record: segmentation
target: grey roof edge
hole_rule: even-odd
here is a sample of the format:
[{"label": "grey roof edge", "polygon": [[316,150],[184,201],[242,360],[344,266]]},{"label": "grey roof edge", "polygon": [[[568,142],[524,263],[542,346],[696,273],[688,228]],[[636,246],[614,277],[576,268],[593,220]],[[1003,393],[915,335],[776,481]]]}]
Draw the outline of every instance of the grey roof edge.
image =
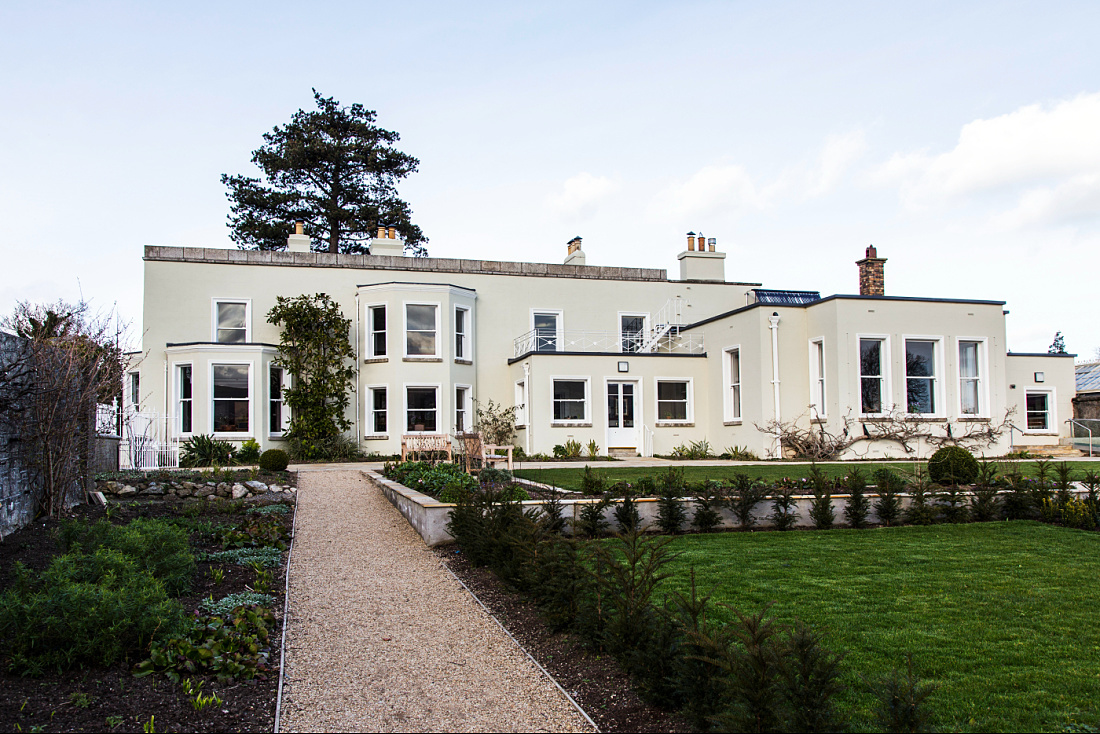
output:
[{"label": "grey roof edge", "polygon": [[1049,353],[1031,352],[1027,353],[1008,351],[1005,356],[1012,357],[1044,357],[1067,358],[1074,358],[1078,356],[1077,354],[1065,353]]},{"label": "grey roof edge", "polygon": [[463,286],[451,283],[435,283],[411,281],[388,281],[384,282],[361,284],[357,284],[356,288],[371,288],[395,285],[408,285],[441,286],[445,286],[477,293],[476,289],[467,286]]},{"label": "grey roof edge", "polygon": [[809,303],[795,304],[753,303],[680,327],[680,331],[685,331],[746,311],[756,308],[810,308],[834,300],[900,301],[907,302],[948,303],[977,305],[1004,306],[1006,302],[981,300],[891,296],[867,296],[843,294],[834,294]]},{"label": "grey roof edge", "polygon": [[537,351],[531,350],[519,356],[508,359],[508,364],[511,365],[533,356],[583,356],[614,357],[628,360],[635,357],[649,358],[658,357],[689,358],[706,358],[706,352],[695,354],[682,353],[638,352],[589,352],[567,351]]},{"label": "grey roof edge", "polygon": [[667,270],[627,267],[593,266],[443,258],[417,258],[398,256],[287,252],[282,251],[231,250],[219,248],[192,248],[173,246],[145,245],[143,259],[147,261],[275,266],[367,269],[374,270],[444,272],[478,274],[569,278],[587,280],[614,280],[656,282],[668,282]]}]

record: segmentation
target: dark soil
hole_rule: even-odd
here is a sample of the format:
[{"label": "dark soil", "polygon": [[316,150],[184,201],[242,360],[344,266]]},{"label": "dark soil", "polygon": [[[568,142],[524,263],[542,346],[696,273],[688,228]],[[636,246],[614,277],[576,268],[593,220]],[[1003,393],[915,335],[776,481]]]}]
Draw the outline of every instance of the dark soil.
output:
[{"label": "dark soil", "polygon": [[[274,723],[282,613],[282,583],[275,582],[277,627],[271,633],[268,650],[271,670],[267,678],[218,684],[215,677],[191,676],[193,683],[203,682],[202,694],[216,693],[223,703],[197,711],[181,687],[160,674],[134,679],[131,668],[141,660],[133,659],[108,668],[84,668],[37,678],[20,677],[6,672],[6,661],[0,661],[0,731],[84,732],[88,731],[141,732],[153,716],[155,731],[271,731]],[[39,520],[0,541],[0,589],[7,587],[16,561],[36,570],[44,570],[59,550],[52,535],[60,523],[56,520]],[[247,566],[199,561],[190,592],[178,599],[187,611],[197,610],[199,602],[211,595],[216,599],[248,589],[256,574]],[[138,501],[112,503],[112,522],[122,525],[137,517],[160,517],[177,515],[182,501]],[[244,516],[217,511],[223,503],[211,503],[198,518],[216,524],[235,524]],[[107,518],[103,507],[79,506],[71,515],[92,521]],[[200,552],[222,550],[215,540],[192,534],[192,548],[197,556]],[[225,577],[215,585],[211,570],[219,568]],[[278,516],[289,530],[293,514]],[[277,579],[285,578],[285,566],[273,575]]]},{"label": "dark soil", "polygon": [[473,568],[456,546],[451,545],[436,549],[436,553],[451,570],[458,576],[533,657],[538,661],[577,702],[594,721],[602,732],[689,732],[694,730],[678,714],[661,709],[643,701],[632,689],[629,680],[612,657],[591,652],[573,635],[551,632],[540,618],[537,607],[511,592],[487,568]]}]

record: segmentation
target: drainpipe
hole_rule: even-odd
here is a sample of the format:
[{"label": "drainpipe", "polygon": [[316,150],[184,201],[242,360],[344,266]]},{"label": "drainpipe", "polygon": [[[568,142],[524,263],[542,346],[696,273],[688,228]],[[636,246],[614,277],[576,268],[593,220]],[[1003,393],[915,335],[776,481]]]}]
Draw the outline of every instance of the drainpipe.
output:
[{"label": "drainpipe", "polygon": [[778,327],[780,319],[778,312],[774,312],[769,318],[769,327],[771,331],[773,378],[772,377],[775,428],[775,458],[781,458],[781,431],[780,426],[781,416],[778,337]]},{"label": "drainpipe", "polygon": [[522,399],[524,400],[526,419],[525,442],[525,453],[529,456],[532,450],[531,434],[533,429],[532,408],[529,396],[530,394],[530,362],[528,361],[523,363],[524,377],[524,387]]},{"label": "drainpipe", "polygon": [[361,384],[361,369],[362,361],[360,358],[360,294],[357,287],[355,294],[355,354],[356,366],[355,407],[355,420],[356,442],[357,446],[361,445],[362,435],[360,428],[361,393],[359,391]]},{"label": "drainpipe", "polygon": [[[170,440],[169,396],[168,391],[168,382],[169,380],[167,352],[165,354],[163,368],[163,384],[164,406],[164,411],[163,415],[164,425],[163,441],[166,447]],[[140,402],[137,408],[140,412]]]}]

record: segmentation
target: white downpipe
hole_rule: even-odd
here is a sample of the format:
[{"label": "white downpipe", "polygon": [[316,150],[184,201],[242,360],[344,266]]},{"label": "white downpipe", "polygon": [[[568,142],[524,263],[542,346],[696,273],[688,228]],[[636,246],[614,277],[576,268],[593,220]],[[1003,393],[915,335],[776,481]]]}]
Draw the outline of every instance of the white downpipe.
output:
[{"label": "white downpipe", "polygon": [[[167,445],[171,437],[171,433],[169,406],[169,394],[168,390],[169,376],[169,371],[167,353],[165,353],[163,368],[164,420],[164,444]],[[140,401],[139,405],[135,406],[135,410],[140,410]]]},{"label": "white downpipe", "polygon": [[523,366],[524,374],[524,388],[522,398],[524,401],[524,409],[526,422],[525,439],[525,453],[529,456],[532,450],[532,439],[531,435],[533,430],[532,409],[530,398],[530,362],[524,362]]},{"label": "white downpipe", "polygon": [[780,382],[779,371],[778,327],[780,320],[779,312],[774,312],[769,318],[769,327],[771,331],[772,357],[773,376],[772,378],[774,409],[775,431],[775,441],[774,454],[776,458],[782,458],[781,435],[780,423],[781,419]]},{"label": "white downpipe", "polygon": [[360,391],[361,381],[361,369],[362,361],[360,358],[360,294],[358,289],[356,289],[355,298],[355,308],[356,312],[355,321],[355,349],[356,371],[355,402],[355,417],[356,445],[359,446],[362,440],[362,434],[360,430],[360,421],[361,401],[362,395]]}]

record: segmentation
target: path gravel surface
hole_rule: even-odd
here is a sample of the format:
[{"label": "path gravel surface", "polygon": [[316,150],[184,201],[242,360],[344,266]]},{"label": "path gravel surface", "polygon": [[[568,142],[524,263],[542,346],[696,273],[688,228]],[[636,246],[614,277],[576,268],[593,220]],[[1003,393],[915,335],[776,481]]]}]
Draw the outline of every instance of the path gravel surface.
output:
[{"label": "path gravel surface", "polygon": [[396,509],[356,471],[305,471],[299,474],[297,530],[290,572],[290,602],[281,731],[587,731],[587,723],[565,698],[434,557]]}]

